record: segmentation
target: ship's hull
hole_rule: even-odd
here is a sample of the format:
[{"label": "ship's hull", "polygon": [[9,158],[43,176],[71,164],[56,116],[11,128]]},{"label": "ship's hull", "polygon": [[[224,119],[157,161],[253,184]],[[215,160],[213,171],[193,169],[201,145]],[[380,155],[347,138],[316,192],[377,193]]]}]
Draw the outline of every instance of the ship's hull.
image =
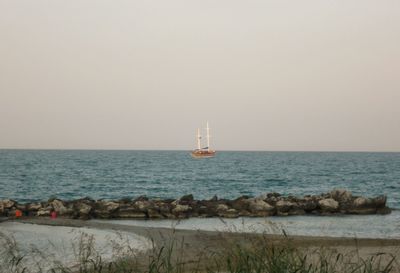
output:
[{"label": "ship's hull", "polygon": [[201,150],[194,150],[196,151],[192,151],[191,154],[193,158],[209,158],[214,157],[216,153],[215,151]]}]

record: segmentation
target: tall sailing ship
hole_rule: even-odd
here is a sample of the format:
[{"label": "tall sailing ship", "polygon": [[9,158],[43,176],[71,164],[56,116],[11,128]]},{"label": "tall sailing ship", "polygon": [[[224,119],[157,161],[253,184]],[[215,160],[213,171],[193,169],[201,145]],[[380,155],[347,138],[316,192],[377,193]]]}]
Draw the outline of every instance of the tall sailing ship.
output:
[{"label": "tall sailing ship", "polygon": [[201,146],[201,141],[202,137],[200,133],[200,129],[198,127],[197,134],[197,149],[191,152],[192,157],[197,158],[207,158],[214,157],[216,153],[216,151],[210,149],[210,132],[209,123],[207,122],[206,130],[207,134],[206,136],[207,138],[207,146],[203,148]]}]

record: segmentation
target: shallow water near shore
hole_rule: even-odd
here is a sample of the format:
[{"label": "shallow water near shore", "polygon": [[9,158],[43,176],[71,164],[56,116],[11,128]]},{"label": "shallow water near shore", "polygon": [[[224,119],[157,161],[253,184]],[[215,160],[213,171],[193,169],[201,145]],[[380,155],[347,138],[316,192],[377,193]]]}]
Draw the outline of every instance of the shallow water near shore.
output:
[{"label": "shallow water near shore", "polygon": [[94,250],[105,259],[111,259],[128,250],[144,251],[150,249],[152,245],[149,239],[132,233],[121,232],[117,232],[113,230],[105,230],[80,227],[50,226],[13,222],[4,222],[0,224],[0,236],[6,236],[15,240],[20,254],[24,257],[23,261],[26,266],[34,265],[40,261],[43,262],[42,266],[51,268],[51,265],[45,263],[52,262],[58,262],[65,266],[71,266],[77,264],[79,261],[80,242],[86,243],[93,239]]},{"label": "shallow water near shore", "polygon": [[223,232],[245,232],[250,233],[283,234],[283,230],[288,235],[314,236],[333,237],[366,238],[400,239],[400,211],[395,211],[390,215],[386,215],[328,216],[324,217],[318,216],[300,216],[284,217],[250,218],[245,217],[234,219],[204,218],[194,218],[179,220],[90,220],[93,222],[99,222],[136,226],[169,228],[193,230],[218,231]]}]

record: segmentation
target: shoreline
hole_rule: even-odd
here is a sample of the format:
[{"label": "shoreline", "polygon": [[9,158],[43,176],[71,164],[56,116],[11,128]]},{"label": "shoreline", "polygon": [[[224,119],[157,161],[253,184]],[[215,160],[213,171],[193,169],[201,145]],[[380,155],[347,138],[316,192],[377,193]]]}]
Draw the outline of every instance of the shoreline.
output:
[{"label": "shoreline", "polygon": [[[158,227],[148,227],[132,226],[84,220],[59,218],[55,219],[43,218],[29,218],[9,221],[9,223],[54,227],[86,228],[106,232],[130,234],[144,237],[152,242],[154,249],[137,254],[135,259],[139,265],[147,267],[147,262],[154,254],[163,249],[172,246],[171,250],[172,260],[178,259],[181,263],[185,263],[189,268],[194,267],[206,268],[208,264],[208,257],[213,257],[214,254],[220,255],[237,247],[254,251],[261,245],[286,249],[295,249],[301,253],[308,255],[311,261],[317,262],[321,254],[334,255],[329,257],[335,257],[339,254],[345,256],[366,260],[383,255],[382,263],[389,263],[392,258],[395,262],[393,272],[400,272],[400,239],[349,238],[345,237],[283,235],[229,232],[179,229]],[[35,226],[30,227],[30,229],[35,230]]]},{"label": "shoreline", "polygon": [[144,236],[148,236],[157,238],[157,235],[164,235],[173,234],[181,236],[185,235],[194,236],[197,234],[201,234],[212,237],[225,236],[236,238],[245,237],[251,237],[255,238],[260,237],[265,237],[269,239],[279,241],[289,239],[301,245],[326,246],[330,246],[333,242],[334,245],[367,247],[378,246],[400,246],[400,238],[362,238],[342,237],[320,236],[294,235],[289,235],[286,237],[285,235],[269,234],[261,234],[249,232],[219,231],[196,230],[184,229],[178,229],[162,227],[149,227],[117,224],[113,223],[95,222],[85,220],[61,218],[54,219],[38,218],[28,218],[24,219],[18,219],[8,220],[8,222],[52,226],[79,227],[83,227],[107,230],[125,231],[135,233]]}]

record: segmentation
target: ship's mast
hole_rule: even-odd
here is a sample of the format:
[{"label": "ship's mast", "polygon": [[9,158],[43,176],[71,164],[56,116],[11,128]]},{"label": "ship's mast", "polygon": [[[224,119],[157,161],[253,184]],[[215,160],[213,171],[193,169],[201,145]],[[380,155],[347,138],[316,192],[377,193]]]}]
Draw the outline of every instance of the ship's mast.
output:
[{"label": "ship's mast", "polygon": [[201,137],[200,130],[198,127],[197,134],[197,147],[199,151],[201,148]]},{"label": "ship's mast", "polygon": [[207,123],[207,128],[206,126],[207,134],[207,148],[209,152],[210,150],[210,135],[209,131],[210,131],[208,120]]}]

